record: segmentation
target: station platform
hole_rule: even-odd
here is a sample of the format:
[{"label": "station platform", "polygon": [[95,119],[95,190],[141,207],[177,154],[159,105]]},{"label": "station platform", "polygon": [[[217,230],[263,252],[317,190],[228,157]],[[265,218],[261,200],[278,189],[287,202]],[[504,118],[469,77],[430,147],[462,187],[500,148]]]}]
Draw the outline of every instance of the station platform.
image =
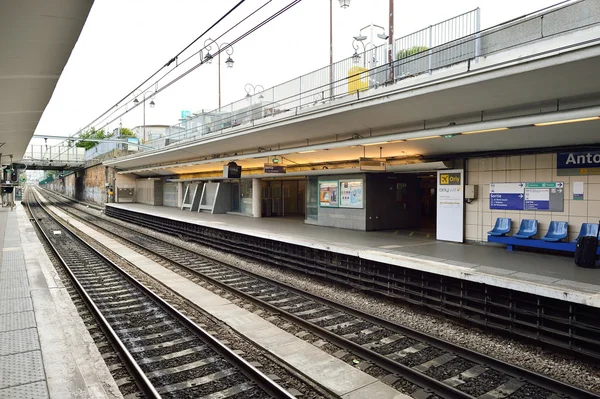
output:
[{"label": "station platform", "polygon": [[0,208],[0,330],[0,398],[123,398],[120,392],[69,296],[36,234],[22,206],[18,202],[13,210],[4,207]]},{"label": "station platform", "polygon": [[584,269],[576,266],[572,258],[541,253],[523,252],[510,252],[500,247],[437,241],[434,236],[415,234],[405,231],[381,231],[367,232],[323,227],[306,224],[299,218],[252,218],[235,215],[200,213],[176,208],[130,203],[111,203],[106,206],[253,236],[334,252],[399,266],[457,278],[594,307],[600,307],[600,269]]}]

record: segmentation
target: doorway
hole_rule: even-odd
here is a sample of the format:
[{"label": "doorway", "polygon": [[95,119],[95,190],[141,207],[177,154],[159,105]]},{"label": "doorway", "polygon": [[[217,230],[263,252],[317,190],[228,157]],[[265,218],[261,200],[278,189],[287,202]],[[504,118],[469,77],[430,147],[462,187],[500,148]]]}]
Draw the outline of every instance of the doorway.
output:
[{"label": "doorway", "polygon": [[437,191],[437,187],[436,174],[427,172],[427,173],[418,174],[417,176],[419,180],[419,194],[421,207],[420,214],[420,226],[419,230],[428,233],[435,233],[437,220],[437,199],[436,195]]},{"label": "doorway", "polygon": [[305,191],[306,183],[304,179],[282,179],[280,180],[264,180],[261,182],[262,190],[262,217],[305,217]]}]

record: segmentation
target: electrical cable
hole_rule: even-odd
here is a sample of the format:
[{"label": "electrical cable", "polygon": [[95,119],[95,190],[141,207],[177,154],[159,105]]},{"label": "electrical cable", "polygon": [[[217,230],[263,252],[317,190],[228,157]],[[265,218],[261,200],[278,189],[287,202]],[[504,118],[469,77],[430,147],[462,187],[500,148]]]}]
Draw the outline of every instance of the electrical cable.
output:
[{"label": "electrical cable", "polygon": [[[230,32],[242,23],[244,22],[272,2],[272,0],[268,0],[268,1],[244,18],[220,35],[214,40],[215,42]],[[203,48],[189,56],[189,57],[178,63],[176,67],[168,71],[162,76],[156,80],[153,84],[155,86],[159,83],[179,67],[180,67],[184,64],[191,59],[195,57],[207,47],[203,47]],[[103,126],[102,124],[116,112],[127,105],[127,102],[126,102],[120,106],[116,108],[110,108],[113,110],[110,114],[106,115],[110,110],[108,110],[103,114],[98,117],[86,126],[87,127],[91,126],[95,123],[101,118],[104,118],[100,121],[100,125]],[[137,88],[133,90],[135,91],[129,93],[125,98],[129,97],[130,95],[137,90]],[[142,105],[138,102],[131,110],[135,109],[137,106]],[[86,128],[79,130],[75,135],[79,133]],[[220,53],[219,50],[215,55]],[[142,83],[138,88],[144,84]],[[148,78],[146,82],[149,80]]]},{"label": "electrical cable", "polygon": [[[232,45],[237,43],[256,31],[287,11],[302,1],[303,0],[296,0],[286,6],[269,17],[261,22],[229,43]],[[159,89],[158,88],[154,94],[157,94],[163,91],[189,74],[206,63],[203,60],[198,63],[169,82]],[[100,129],[114,122],[135,108],[130,109],[120,114],[111,120],[105,123]],[[221,49],[214,54],[216,55],[225,50]]]},{"label": "electrical cable", "polygon": [[[89,124],[87,126],[94,124],[97,120],[103,116],[120,103],[126,99],[142,86],[149,81],[161,71],[165,68],[171,65],[177,58],[181,54],[190,47],[202,37],[212,30],[215,27],[226,18],[242,4],[247,0],[240,0],[237,4],[228,11],[215,22],[200,35],[189,44],[182,50],[173,57],[164,65],[155,72],[120,100],[113,106],[112,106],[102,114]],[[81,130],[76,133],[73,136],[81,132]]]}]

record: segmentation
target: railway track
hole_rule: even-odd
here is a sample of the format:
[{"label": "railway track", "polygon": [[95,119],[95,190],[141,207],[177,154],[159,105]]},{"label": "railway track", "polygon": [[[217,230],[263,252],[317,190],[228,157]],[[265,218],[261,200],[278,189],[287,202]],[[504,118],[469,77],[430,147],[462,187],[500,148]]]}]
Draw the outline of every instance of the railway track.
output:
[{"label": "railway track", "polygon": [[263,308],[280,315],[295,324],[329,342],[333,343],[348,354],[342,359],[355,362],[360,357],[360,368],[376,367],[385,370],[385,381],[395,387],[414,384],[408,391],[416,398],[479,398],[483,399],[502,398],[571,398],[575,399],[598,398],[599,396],[536,373],[517,367],[425,334],[373,317],[351,308],[320,298],[198,254],[190,250],[141,233],[78,210],[67,207],[62,209],[96,227],[122,239],[143,252],[147,252]]},{"label": "railway track", "polygon": [[132,377],[132,381],[126,378],[121,380],[120,390],[127,396],[136,397],[140,392],[147,398],[197,398],[201,397],[218,398],[236,397],[253,398],[293,398],[290,394],[250,364],[154,294],[108,259],[75,235],[68,226],[52,217],[44,207],[29,196],[27,205],[32,218],[57,257],[65,267],[75,286],[107,336],[124,361]]}]

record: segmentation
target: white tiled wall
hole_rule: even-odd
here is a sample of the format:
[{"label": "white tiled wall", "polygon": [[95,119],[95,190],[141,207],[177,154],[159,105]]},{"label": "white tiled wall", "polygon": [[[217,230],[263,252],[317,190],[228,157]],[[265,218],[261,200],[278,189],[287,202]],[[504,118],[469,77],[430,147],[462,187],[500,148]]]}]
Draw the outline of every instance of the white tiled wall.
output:
[{"label": "white tiled wall", "polygon": [[[538,238],[542,236],[547,232],[550,221],[567,221],[569,225],[569,240],[574,240],[578,235],[582,222],[597,223],[600,219],[600,175],[592,176],[557,176],[556,169],[556,154],[538,154],[489,158],[476,158],[468,159],[466,183],[478,185],[479,189],[477,200],[470,204],[466,204],[465,231],[466,240],[487,241],[487,232],[492,229],[497,217],[508,217],[512,219],[512,234],[516,232],[522,219],[538,219]],[[563,212],[502,211],[489,209],[489,186],[491,182],[541,182],[561,181],[565,183],[564,208]],[[584,200],[573,200],[572,182],[584,182]]]}]

